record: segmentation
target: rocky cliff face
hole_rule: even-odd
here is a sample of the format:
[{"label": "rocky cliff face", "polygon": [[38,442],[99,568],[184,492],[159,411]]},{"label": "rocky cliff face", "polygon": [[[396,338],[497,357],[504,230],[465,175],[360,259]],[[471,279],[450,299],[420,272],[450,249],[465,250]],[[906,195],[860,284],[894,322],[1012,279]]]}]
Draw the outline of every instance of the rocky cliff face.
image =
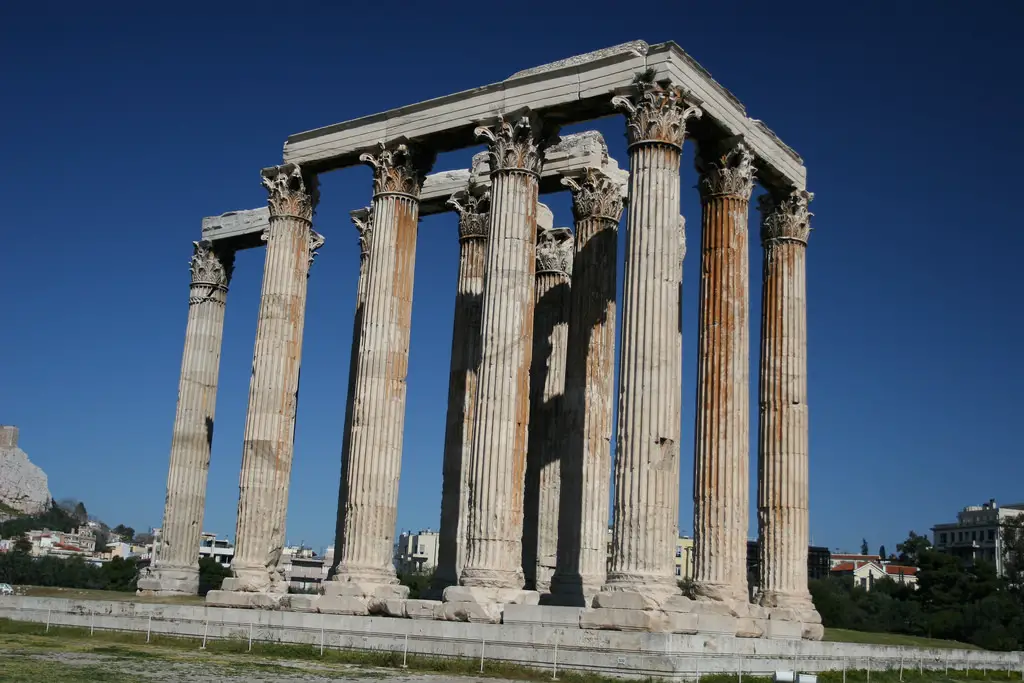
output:
[{"label": "rocky cliff face", "polygon": [[51,500],[46,474],[29,460],[27,454],[18,447],[18,431],[17,427],[0,425],[0,516],[7,516],[8,508],[23,514],[35,514],[46,510]]}]

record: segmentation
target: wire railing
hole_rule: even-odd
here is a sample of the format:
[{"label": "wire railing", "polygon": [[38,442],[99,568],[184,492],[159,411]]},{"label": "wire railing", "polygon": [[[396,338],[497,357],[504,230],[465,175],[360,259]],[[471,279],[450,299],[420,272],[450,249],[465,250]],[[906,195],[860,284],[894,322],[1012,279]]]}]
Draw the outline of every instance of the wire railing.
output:
[{"label": "wire railing", "polygon": [[[435,626],[442,622],[391,619],[387,617],[341,617],[336,615],[153,604],[141,604],[113,609],[110,603],[53,599],[36,605],[22,599],[21,604],[0,603],[0,617],[38,623],[45,634],[55,627],[74,627],[94,635],[99,632],[146,633],[146,643],[159,636],[193,640],[201,650],[216,642],[231,642],[235,651],[252,652],[265,645],[308,645],[312,654],[339,651],[387,653],[390,661],[407,667],[410,658],[459,659],[477,662],[482,673],[489,663],[501,662],[550,672],[553,680],[564,670],[589,671],[606,675],[697,680],[706,675],[766,676],[781,671],[815,673],[827,671],[842,672],[842,680],[871,681],[872,673],[898,672],[902,681],[905,673],[935,672],[990,675],[1024,680],[1024,657],[1019,653],[859,645],[815,649],[795,640],[755,652],[718,652],[695,647],[692,637],[668,635],[660,648],[636,649],[580,638],[581,630],[569,628],[515,629],[490,628],[464,629],[460,636]],[[638,641],[626,637],[622,642]]]}]

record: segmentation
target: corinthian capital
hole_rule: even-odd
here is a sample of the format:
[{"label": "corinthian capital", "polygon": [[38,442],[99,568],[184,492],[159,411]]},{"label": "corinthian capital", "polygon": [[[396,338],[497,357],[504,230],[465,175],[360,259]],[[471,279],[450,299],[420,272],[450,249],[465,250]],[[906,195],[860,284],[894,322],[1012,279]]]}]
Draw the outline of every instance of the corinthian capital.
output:
[{"label": "corinthian capital", "polygon": [[377,154],[364,153],[360,155],[359,160],[373,167],[374,194],[397,193],[418,197],[425,177],[433,163],[434,155],[426,152],[417,147],[403,143],[387,145],[383,142],[378,142],[379,150]]},{"label": "corinthian capital", "polygon": [[573,235],[567,228],[553,228],[539,231],[536,249],[536,270],[537,274],[545,272],[557,272],[571,278],[573,257]]},{"label": "corinthian capital", "polygon": [[192,285],[202,285],[226,290],[232,274],[234,261],[234,251],[219,252],[214,250],[212,242],[204,240],[193,242],[194,250],[190,265]]},{"label": "corinthian capital", "polygon": [[806,244],[811,230],[809,219],[814,214],[809,211],[809,204],[815,195],[805,190],[795,190],[782,197],[769,194],[759,196],[759,209],[762,215],[761,230],[761,242],[793,240]]},{"label": "corinthian capital", "polygon": [[732,139],[715,143],[702,144],[695,161],[696,168],[700,175],[699,189],[702,196],[729,195],[749,201],[755,178],[754,155],[748,146],[740,140]]},{"label": "corinthian capital", "polygon": [[540,175],[544,150],[551,142],[555,132],[553,127],[545,125],[543,121],[531,112],[506,119],[502,114],[494,126],[479,126],[474,131],[475,137],[487,139],[490,169],[492,173],[505,170],[520,170]]},{"label": "corinthian capital", "polygon": [[486,191],[482,196],[476,196],[469,192],[461,192],[453,195],[447,200],[446,204],[454,209],[459,214],[459,232],[460,240],[475,239],[487,239],[489,227],[490,192]]},{"label": "corinthian capital", "polygon": [[681,149],[686,137],[686,122],[692,118],[701,118],[702,111],[687,91],[666,81],[656,83],[649,79],[647,74],[639,74],[635,82],[636,94],[630,97],[620,96],[613,97],[612,101],[613,105],[624,110],[627,120],[627,139],[630,146],[646,143],[668,144]]},{"label": "corinthian capital", "polygon": [[[308,250],[309,248],[308,265],[311,269],[314,259],[317,254],[317,250],[325,244],[325,238],[320,234],[310,229],[308,239]],[[307,278],[309,273],[307,270]]]},{"label": "corinthian capital", "polygon": [[598,169],[587,168],[579,178],[565,177],[561,178],[561,184],[570,188],[572,194],[574,219],[578,221],[589,218],[606,218],[617,223],[620,219],[624,204],[624,184],[610,177]]},{"label": "corinthian capital", "polygon": [[311,222],[314,211],[319,198],[317,177],[305,177],[298,165],[289,163],[279,166],[264,168],[261,172],[263,186],[268,192],[268,204],[271,217],[292,217]]},{"label": "corinthian capital", "polygon": [[362,258],[366,258],[369,254],[371,246],[372,240],[374,217],[371,207],[368,206],[361,209],[354,210],[350,214],[351,220],[356,227],[359,234],[359,240],[361,255]]}]

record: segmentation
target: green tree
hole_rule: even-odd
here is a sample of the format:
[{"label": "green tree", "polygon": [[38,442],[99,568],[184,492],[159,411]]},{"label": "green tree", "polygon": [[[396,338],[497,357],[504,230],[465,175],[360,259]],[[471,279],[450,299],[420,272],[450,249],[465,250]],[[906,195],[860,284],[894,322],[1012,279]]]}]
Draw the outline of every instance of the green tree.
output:
[{"label": "green tree", "polygon": [[860,550],[860,555],[869,555],[869,547],[868,543],[866,539],[862,539]]},{"label": "green tree", "polygon": [[888,556],[887,557],[886,549],[884,545],[881,545],[878,553],[881,560],[886,560]]},{"label": "green tree", "polygon": [[14,552],[26,555],[30,555],[32,548],[32,543],[26,535],[21,535],[16,540],[13,548]]},{"label": "green tree", "polygon": [[433,572],[408,572],[408,573],[398,573],[399,584],[410,587],[409,599],[419,599],[429,587],[433,577]]},{"label": "green tree", "polygon": [[123,542],[131,543],[135,536],[135,530],[131,527],[121,524],[120,524],[111,529],[111,533],[115,536],[119,537]]},{"label": "green tree", "polygon": [[231,575],[230,569],[224,567],[214,559],[209,557],[204,557],[199,560],[199,595],[204,596],[211,590],[220,590],[223,580]]},{"label": "green tree", "polygon": [[898,559],[901,564],[920,567],[921,558],[923,553],[932,548],[931,543],[926,536],[916,534],[912,529],[908,534],[908,538],[904,542],[897,544]]},{"label": "green tree", "polygon": [[80,500],[74,508],[72,515],[78,522],[80,524],[85,524],[88,520],[88,514],[85,505]]}]

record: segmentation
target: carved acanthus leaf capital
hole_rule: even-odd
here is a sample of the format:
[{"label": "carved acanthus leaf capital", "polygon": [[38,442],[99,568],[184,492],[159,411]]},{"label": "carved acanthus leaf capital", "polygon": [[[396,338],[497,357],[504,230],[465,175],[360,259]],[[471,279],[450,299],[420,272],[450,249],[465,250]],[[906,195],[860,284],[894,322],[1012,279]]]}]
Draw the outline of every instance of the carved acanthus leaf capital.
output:
[{"label": "carved acanthus leaf capital", "polygon": [[359,160],[373,167],[374,194],[397,193],[418,197],[426,175],[434,162],[434,155],[410,144],[400,143],[387,145],[383,142],[378,142],[379,150],[377,154],[364,153],[360,155]]},{"label": "carved acanthus leaf capital", "polygon": [[543,121],[531,112],[508,119],[501,115],[494,126],[479,126],[474,131],[474,136],[487,140],[489,164],[492,173],[507,170],[520,170],[540,175],[542,167],[544,150],[552,142],[556,131],[553,127],[545,125]]},{"label": "carved acanthus leaf capital", "polygon": [[587,168],[579,178],[563,177],[560,183],[570,188],[573,199],[573,211],[575,220],[578,221],[589,218],[606,218],[617,223],[620,219],[624,204],[623,185],[597,169]]},{"label": "carved acanthus leaf capital", "polygon": [[361,258],[368,257],[372,244],[372,240],[374,220],[374,216],[372,207],[368,206],[361,209],[355,210],[350,213],[351,219],[359,234],[359,241],[361,254]]},{"label": "carved acanthus leaf capital", "polygon": [[192,285],[201,285],[227,290],[233,270],[234,260],[234,252],[215,250],[212,242],[205,240],[193,242],[194,250],[190,265]]},{"label": "carved acanthus leaf capital", "polygon": [[317,250],[325,244],[325,238],[320,234],[310,229],[308,239],[308,246],[309,252],[308,263],[309,269],[312,266],[314,259],[317,254]]},{"label": "carved acanthus leaf capital", "polygon": [[545,272],[557,272],[571,278],[573,259],[573,234],[566,228],[553,228],[539,231],[536,249],[536,270],[537,274]]},{"label": "carved acanthus leaf capital", "polygon": [[778,240],[792,240],[806,244],[811,230],[810,219],[814,214],[809,211],[809,204],[815,195],[805,190],[794,190],[787,195],[780,197],[769,193],[759,196],[759,209],[762,215],[761,228],[761,238],[763,243]]},{"label": "carved acanthus leaf capital", "polygon": [[268,192],[268,204],[271,218],[278,217],[292,217],[311,222],[314,211],[319,198],[318,183],[315,176],[305,177],[299,165],[289,163],[274,167],[265,168],[261,172],[263,186]]},{"label": "carved acanthus leaf capital", "polygon": [[681,149],[686,137],[686,122],[692,118],[701,118],[702,111],[690,93],[666,80],[656,83],[649,79],[649,74],[640,74],[635,81],[636,93],[632,97],[618,96],[612,98],[613,105],[624,110],[627,120],[627,139],[630,146],[646,143],[667,144]]},{"label": "carved acanthus leaf capital", "polygon": [[702,196],[731,195],[748,201],[755,182],[754,154],[746,144],[740,140],[733,140],[724,143],[703,145],[695,160],[695,164],[700,177],[698,187]]},{"label": "carved acanthus leaf capital", "polygon": [[490,194],[489,190],[478,196],[468,192],[461,192],[451,196],[445,203],[454,209],[459,215],[459,232],[460,240],[475,239],[486,239],[489,231]]}]

